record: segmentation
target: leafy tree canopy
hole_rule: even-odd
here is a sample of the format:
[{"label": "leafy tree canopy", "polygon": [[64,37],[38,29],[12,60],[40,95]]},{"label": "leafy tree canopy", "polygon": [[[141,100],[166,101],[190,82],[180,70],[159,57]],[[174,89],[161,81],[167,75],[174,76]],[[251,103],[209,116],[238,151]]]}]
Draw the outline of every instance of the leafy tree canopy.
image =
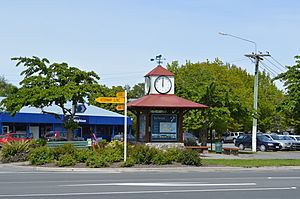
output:
[{"label": "leafy tree canopy", "polygon": [[4,76],[0,76],[0,95],[1,97],[5,97],[10,94],[15,92],[17,88],[17,87],[7,82],[7,81]]},{"label": "leafy tree canopy", "polygon": [[[216,129],[219,133],[226,130],[237,131],[250,131],[252,126],[253,104],[253,87],[254,77],[235,65],[224,64],[218,59],[212,62],[193,63],[188,62],[180,67],[176,61],[168,65],[168,69],[175,74],[176,78],[175,80],[176,92],[177,95],[190,100],[207,105],[211,108],[205,111],[191,111],[187,113],[184,122],[184,126],[190,131],[196,132],[203,128],[204,124],[211,129]],[[276,110],[276,106],[283,100],[283,95],[272,82],[267,73],[259,73],[260,82],[259,86],[258,113],[257,113],[259,129],[263,131],[272,130],[274,118],[280,118]]]},{"label": "leafy tree canopy", "polygon": [[[99,92],[102,88],[97,82],[100,78],[94,71],[86,72],[74,67],[69,66],[67,63],[50,63],[48,59],[45,58],[41,59],[37,57],[28,58],[26,57],[17,57],[11,59],[17,62],[16,66],[23,65],[27,68],[20,74],[24,76],[24,78],[20,83],[20,87],[14,93],[10,93],[0,104],[4,106],[6,111],[14,115],[24,106],[31,106],[43,109],[45,107],[54,104],[60,107],[64,116],[64,124],[68,132],[68,140],[73,138],[72,130],[77,127],[77,123],[74,122],[75,110],[70,107],[66,107],[65,105],[68,101],[72,102],[73,107],[76,107],[78,103],[84,103],[86,99],[89,100],[95,92]],[[55,113],[49,113],[51,114],[58,115]]]},{"label": "leafy tree canopy", "polygon": [[289,69],[287,71],[278,75],[275,79],[276,80],[280,80],[284,82],[284,84],[286,91],[286,96],[282,104],[281,105],[280,110],[285,113],[286,117],[289,118],[288,123],[293,126],[295,126],[299,134],[300,130],[300,56],[298,55],[299,56],[295,56],[295,65],[286,67]]}]

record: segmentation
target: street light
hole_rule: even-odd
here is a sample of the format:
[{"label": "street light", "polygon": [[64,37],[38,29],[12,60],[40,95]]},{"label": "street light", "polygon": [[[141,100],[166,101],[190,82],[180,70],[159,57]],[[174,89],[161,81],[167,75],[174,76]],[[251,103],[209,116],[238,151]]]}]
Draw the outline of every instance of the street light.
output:
[{"label": "street light", "polygon": [[[219,32],[219,34],[225,36],[229,36],[235,38],[252,43],[254,44],[255,48],[255,53],[253,53],[249,55],[244,55],[247,57],[255,59],[255,71],[254,90],[254,102],[253,107],[256,114],[257,111],[258,91],[258,73],[259,61],[263,59],[260,57],[266,56],[270,56],[269,54],[265,55],[261,54],[257,54],[257,46],[255,42],[250,40],[246,39],[233,35],[221,32]],[[257,131],[257,120],[255,116],[253,116],[253,120],[252,135],[252,151],[255,152],[256,152],[256,137]]]},{"label": "street light", "polygon": [[255,55],[257,52],[257,46],[256,42],[246,39],[233,35],[227,33],[219,32],[220,35],[224,36],[228,36],[239,39],[245,41],[249,42],[254,44],[255,48]]}]

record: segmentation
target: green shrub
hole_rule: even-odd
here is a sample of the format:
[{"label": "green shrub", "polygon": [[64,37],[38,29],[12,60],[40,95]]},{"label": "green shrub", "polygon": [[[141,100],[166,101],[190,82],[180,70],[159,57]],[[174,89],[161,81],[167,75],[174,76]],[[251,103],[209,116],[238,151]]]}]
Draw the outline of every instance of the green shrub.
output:
[{"label": "green shrub", "polygon": [[31,145],[30,141],[22,141],[20,142],[9,142],[4,145],[3,145],[1,153],[1,162],[5,163],[10,162],[27,161],[28,159],[29,154],[31,150],[30,145]]},{"label": "green shrub", "polygon": [[46,140],[42,139],[38,139],[36,140],[31,140],[31,148],[38,148],[36,147],[46,146],[47,143]]},{"label": "green shrub", "polygon": [[77,150],[75,154],[75,159],[76,157],[77,162],[84,163],[85,163],[88,158],[92,152],[91,150],[87,149],[80,149],[82,150]]},{"label": "green shrub", "polygon": [[179,159],[182,164],[187,165],[200,166],[201,164],[201,160],[198,152],[197,151],[189,150],[182,150],[180,154],[180,155]]},{"label": "green shrub", "polygon": [[101,150],[100,153],[102,153],[108,157],[111,163],[112,162],[119,162],[123,160],[124,156],[124,146],[122,145],[115,145],[114,147],[110,146],[107,147]]},{"label": "green shrub", "polygon": [[180,157],[182,150],[181,150],[174,148],[170,148],[166,150],[166,156],[170,158],[169,159],[173,162],[180,162]]},{"label": "green shrub", "polygon": [[172,159],[171,161],[170,157],[168,157],[166,152],[162,151],[157,151],[157,153],[153,156],[152,161],[153,164],[158,165],[163,165],[170,164],[172,163]]},{"label": "green shrub", "polygon": [[49,148],[46,146],[42,146],[44,147],[39,147],[32,150],[29,156],[29,160],[31,164],[36,165],[42,165],[48,163],[53,162],[54,158],[53,151]]},{"label": "green shrub", "polygon": [[124,167],[131,167],[135,165],[135,162],[133,158],[132,157],[128,157],[125,163],[124,161],[121,166]]},{"label": "green shrub", "polygon": [[74,166],[76,163],[76,158],[75,160],[74,155],[70,154],[66,154],[59,156],[59,160],[55,163],[60,167],[69,166]]},{"label": "green shrub", "polygon": [[141,145],[136,145],[136,146],[130,149],[129,153],[132,158],[133,158],[137,165],[138,164],[149,164],[153,163],[153,157],[158,153],[158,149],[154,148],[151,148],[147,146]]},{"label": "green shrub", "polygon": [[104,148],[108,143],[106,139],[102,139],[102,140],[98,142],[98,144],[100,148]]},{"label": "green shrub", "polygon": [[74,158],[77,151],[77,149],[74,145],[70,144],[64,144],[64,145],[57,147],[56,146],[53,150],[54,159],[57,160],[59,160],[59,157],[63,155],[69,154],[74,156]]},{"label": "green shrub", "polygon": [[102,154],[96,153],[95,152],[90,156],[89,156],[86,162],[86,164],[88,167],[95,168],[107,167],[110,166],[110,163],[106,156]]},{"label": "green shrub", "polygon": [[112,148],[121,147],[125,144],[124,143],[120,141],[116,140],[113,141],[108,143],[107,146],[108,147]]}]

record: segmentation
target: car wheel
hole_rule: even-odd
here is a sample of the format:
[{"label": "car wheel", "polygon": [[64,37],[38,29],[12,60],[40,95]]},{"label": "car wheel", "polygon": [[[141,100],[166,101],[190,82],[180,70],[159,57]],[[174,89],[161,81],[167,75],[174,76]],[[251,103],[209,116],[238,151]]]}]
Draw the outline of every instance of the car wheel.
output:
[{"label": "car wheel", "polygon": [[264,145],[260,145],[260,147],[259,147],[262,152],[266,151],[266,146]]},{"label": "car wheel", "polygon": [[245,148],[243,144],[239,144],[239,148],[240,150],[244,150]]}]

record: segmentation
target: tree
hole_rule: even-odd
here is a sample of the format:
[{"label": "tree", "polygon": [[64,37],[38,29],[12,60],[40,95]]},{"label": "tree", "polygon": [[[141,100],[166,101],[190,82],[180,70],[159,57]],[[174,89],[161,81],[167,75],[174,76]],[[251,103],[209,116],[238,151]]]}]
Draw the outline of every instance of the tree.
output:
[{"label": "tree", "polygon": [[138,98],[143,97],[145,95],[144,90],[144,85],[145,87],[144,83],[139,83],[135,85],[131,88],[133,89],[130,89],[128,93],[128,97],[137,99]]},{"label": "tree", "polygon": [[[16,66],[23,65],[27,68],[20,74],[24,75],[24,79],[19,83],[21,87],[16,90],[16,92],[10,94],[0,103],[5,106],[5,110],[14,116],[23,106],[30,106],[42,109],[45,107],[50,106],[54,104],[61,108],[63,115],[63,119],[56,113],[42,111],[45,113],[51,114],[61,119],[67,131],[67,136],[68,140],[73,139],[73,130],[79,126],[74,120],[75,114],[75,109],[79,103],[84,103],[87,98],[89,101],[92,94],[99,91],[102,87],[96,82],[101,78],[94,72],[86,72],[74,67],[69,66],[67,63],[50,63],[47,58],[40,59],[40,58],[33,56],[32,58],[22,57],[12,58],[12,60],[17,61]],[[71,101],[73,107],[66,107],[67,101]]]},{"label": "tree", "polygon": [[15,92],[17,88],[17,87],[7,82],[7,81],[4,76],[0,76],[0,95],[1,97],[5,97],[10,94]]},{"label": "tree", "polygon": [[[209,110],[199,111],[190,111],[185,115],[184,122],[185,129],[196,133],[208,129],[215,129],[218,134],[226,130],[235,131],[243,131],[247,132],[251,130],[253,110],[253,87],[254,77],[235,65],[225,64],[218,59],[212,62],[208,61],[195,63],[188,62],[180,67],[177,61],[168,65],[168,69],[175,74],[176,95],[209,106]],[[272,82],[270,78],[265,72],[259,73],[261,81],[259,88],[258,111],[257,118],[258,116],[259,127],[265,131],[275,128],[272,124],[275,119],[277,124],[282,124],[276,120],[282,120],[279,114],[276,110],[277,105],[282,101],[283,95]]]},{"label": "tree", "polygon": [[295,127],[297,132],[299,133],[300,131],[300,56],[298,55],[296,56],[295,57],[295,65],[286,67],[289,69],[287,71],[278,75],[275,79],[276,80],[280,80],[284,82],[284,84],[286,91],[286,96],[282,104],[281,105],[280,110],[285,113],[285,114],[289,119],[288,121],[290,125],[294,126]]}]

